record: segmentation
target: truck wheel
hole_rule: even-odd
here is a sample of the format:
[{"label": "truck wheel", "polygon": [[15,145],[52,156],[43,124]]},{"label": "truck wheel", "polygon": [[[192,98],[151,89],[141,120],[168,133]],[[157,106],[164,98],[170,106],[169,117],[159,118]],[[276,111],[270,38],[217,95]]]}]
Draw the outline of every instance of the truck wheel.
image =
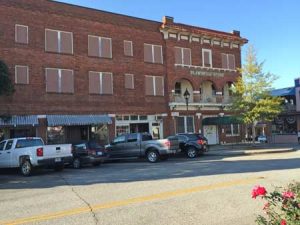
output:
[{"label": "truck wheel", "polygon": [[197,155],[197,151],[195,147],[191,146],[187,149],[187,154],[188,158],[195,158]]},{"label": "truck wheel", "polygon": [[159,153],[155,150],[149,150],[147,153],[147,160],[152,163],[154,163],[158,162],[159,158]]},{"label": "truck wheel", "polygon": [[63,171],[64,169],[64,164],[57,164],[59,165],[55,165],[54,170],[60,172],[58,171]]},{"label": "truck wheel", "polygon": [[30,176],[32,173],[33,168],[29,160],[23,160],[23,161],[20,166],[20,170],[22,174],[22,175],[26,176]]},{"label": "truck wheel", "polygon": [[78,169],[82,168],[81,167],[81,162],[79,158],[75,158],[73,161],[73,168]]}]

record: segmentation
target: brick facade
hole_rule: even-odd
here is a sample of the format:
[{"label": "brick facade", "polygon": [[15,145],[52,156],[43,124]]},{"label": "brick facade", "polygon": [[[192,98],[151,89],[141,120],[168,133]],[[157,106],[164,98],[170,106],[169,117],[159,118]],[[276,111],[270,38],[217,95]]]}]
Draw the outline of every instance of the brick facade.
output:
[{"label": "brick facade", "polygon": [[[230,44],[237,43],[237,48],[219,46],[185,40],[178,40],[167,38],[161,22],[151,21],[67,4],[44,0],[11,0],[9,1],[0,1],[0,57],[8,66],[11,73],[11,79],[15,83],[15,65],[28,66],[29,84],[15,84],[15,94],[10,97],[0,97],[0,114],[19,115],[82,114],[146,115],[163,115],[163,137],[174,133],[174,119],[171,115],[172,110],[169,105],[172,100],[172,91],[177,80],[186,79],[192,84],[193,90],[198,90],[202,82],[208,80],[214,83],[217,92],[222,92],[224,85],[228,82],[234,82],[239,75],[236,71],[225,71],[223,77],[201,77],[191,76],[188,68],[174,66],[174,46],[192,48],[192,65],[202,65],[201,48],[207,48],[212,49],[213,66],[218,68],[222,67],[221,53],[225,52],[234,55],[237,68],[241,66],[241,51],[240,46],[247,41],[234,34],[186,26],[187,30],[191,30],[188,35],[195,33],[200,37],[208,36],[212,41],[228,39]],[[74,86],[74,93],[46,93],[46,68],[55,68],[73,70]],[[60,31],[71,32],[73,37],[73,54],[53,53],[45,51],[45,29],[51,29]],[[113,94],[89,94],[89,71],[108,72],[113,74]],[[102,58],[88,56],[88,35],[112,38],[112,58]],[[164,96],[146,96],[145,91],[145,75],[160,76],[164,77]],[[144,43],[162,46],[163,64],[144,62]],[[215,115],[222,111],[218,108],[213,110],[202,109],[199,105],[199,109],[193,108],[190,112],[180,109],[180,114],[194,115],[195,119],[195,131],[201,130],[201,118],[195,117],[196,113]],[[15,24],[28,26],[28,44],[15,42]],[[134,89],[125,88],[125,74],[134,74]],[[132,42],[133,56],[124,55],[124,40]],[[110,125],[110,137],[115,136],[114,126]],[[39,128],[37,134],[41,136],[45,135],[45,129]],[[167,21],[164,25],[175,25],[172,20]],[[173,30],[185,28],[177,25]],[[222,95],[216,101],[222,103]],[[44,121],[40,124],[45,126]]]}]

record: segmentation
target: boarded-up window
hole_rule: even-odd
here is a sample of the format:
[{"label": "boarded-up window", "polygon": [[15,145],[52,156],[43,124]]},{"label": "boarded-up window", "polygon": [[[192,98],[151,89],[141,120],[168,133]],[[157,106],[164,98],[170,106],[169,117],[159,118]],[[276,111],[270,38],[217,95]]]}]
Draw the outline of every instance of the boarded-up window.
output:
[{"label": "boarded-up window", "polygon": [[106,58],[112,58],[112,47],[111,38],[107,38],[103,37],[93,36],[89,35],[88,38],[88,55],[90,56]]},{"label": "boarded-up window", "polygon": [[74,93],[74,83],[73,70],[60,70],[61,74],[61,93]]},{"label": "boarded-up window", "polygon": [[145,76],[145,89],[146,95],[157,96],[164,96],[164,78],[160,76]]},{"label": "boarded-up window", "polygon": [[202,54],[203,66],[206,67],[212,67],[212,53],[210,49],[202,49]]},{"label": "boarded-up window", "polygon": [[73,70],[60,69],[52,68],[46,68],[46,92],[63,93],[74,93],[74,79]]},{"label": "boarded-up window", "polygon": [[46,92],[51,92],[58,93],[59,91],[59,70],[57,69],[53,69],[47,68],[46,71]]},{"label": "boarded-up window", "polygon": [[15,27],[15,42],[18,43],[24,44],[28,44],[28,26],[22,25],[21,25],[16,24]]},{"label": "boarded-up window", "polygon": [[96,72],[90,71],[89,74],[89,93],[92,94],[113,94],[113,80],[112,73],[104,72]]},{"label": "boarded-up window", "polygon": [[70,32],[61,31],[46,29],[45,32],[45,49],[47,52],[51,52],[69,54],[73,54],[73,34]]},{"label": "boarded-up window", "polygon": [[235,56],[231,54],[228,54],[228,68],[233,70],[236,69],[235,66]]},{"label": "boarded-up window", "polygon": [[133,48],[132,41],[128,41],[124,40],[124,55],[127,56],[133,56]]},{"label": "boarded-up window", "polygon": [[235,56],[232,54],[226,54],[222,53],[221,55],[222,59],[222,68],[234,70],[236,69],[235,66]]},{"label": "boarded-up window", "polygon": [[163,64],[162,47],[161,45],[144,44],[144,61],[147,62]]},{"label": "boarded-up window", "polygon": [[125,88],[128,89],[134,89],[134,75],[132,74],[125,74]]},{"label": "boarded-up window", "polygon": [[28,66],[22,66],[19,65],[15,66],[15,83],[18,84],[29,84],[29,71]]},{"label": "boarded-up window", "polygon": [[174,48],[175,50],[175,64],[187,65],[191,65],[192,64],[191,59],[191,49],[187,48],[176,47]]},{"label": "boarded-up window", "polygon": [[102,90],[101,94],[113,94],[113,81],[112,74],[110,73],[102,73],[102,83],[101,81],[102,85],[101,90]]}]

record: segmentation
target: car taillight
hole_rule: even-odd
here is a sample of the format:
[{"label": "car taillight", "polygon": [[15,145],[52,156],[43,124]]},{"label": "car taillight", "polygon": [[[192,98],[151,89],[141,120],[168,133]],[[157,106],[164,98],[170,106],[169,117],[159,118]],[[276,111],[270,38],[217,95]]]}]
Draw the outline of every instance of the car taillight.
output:
[{"label": "car taillight", "polygon": [[205,141],[203,140],[198,140],[197,143],[201,145],[205,144]]},{"label": "car taillight", "polygon": [[43,156],[43,148],[37,148],[36,151],[36,155],[40,157]]},{"label": "car taillight", "polygon": [[167,148],[170,148],[171,144],[171,142],[169,141],[165,141],[164,144]]}]

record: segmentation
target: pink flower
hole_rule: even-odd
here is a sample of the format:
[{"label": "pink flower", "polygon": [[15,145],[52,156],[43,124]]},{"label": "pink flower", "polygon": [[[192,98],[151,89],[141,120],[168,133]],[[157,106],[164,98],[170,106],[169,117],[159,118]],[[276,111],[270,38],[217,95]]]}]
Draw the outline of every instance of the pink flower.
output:
[{"label": "pink flower", "polygon": [[293,192],[289,191],[282,193],[282,197],[286,199],[289,198],[294,198],[295,196],[295,194]]},{"label": "pink flower", "polygon": [[286,220],[282,219],[280,225],[287,225],[287,224]]},{"label": "pink flower", "polygon": [[258,196],[265,196],[267,192],[265,188],[261,186],[258,185],[254,187],[252,191],[252,198],[256,198]]},{"label": "pink flower", "polygon": [[270,203],[265,203],[263,209],[264,210],[268,210],[270,206]]}]

